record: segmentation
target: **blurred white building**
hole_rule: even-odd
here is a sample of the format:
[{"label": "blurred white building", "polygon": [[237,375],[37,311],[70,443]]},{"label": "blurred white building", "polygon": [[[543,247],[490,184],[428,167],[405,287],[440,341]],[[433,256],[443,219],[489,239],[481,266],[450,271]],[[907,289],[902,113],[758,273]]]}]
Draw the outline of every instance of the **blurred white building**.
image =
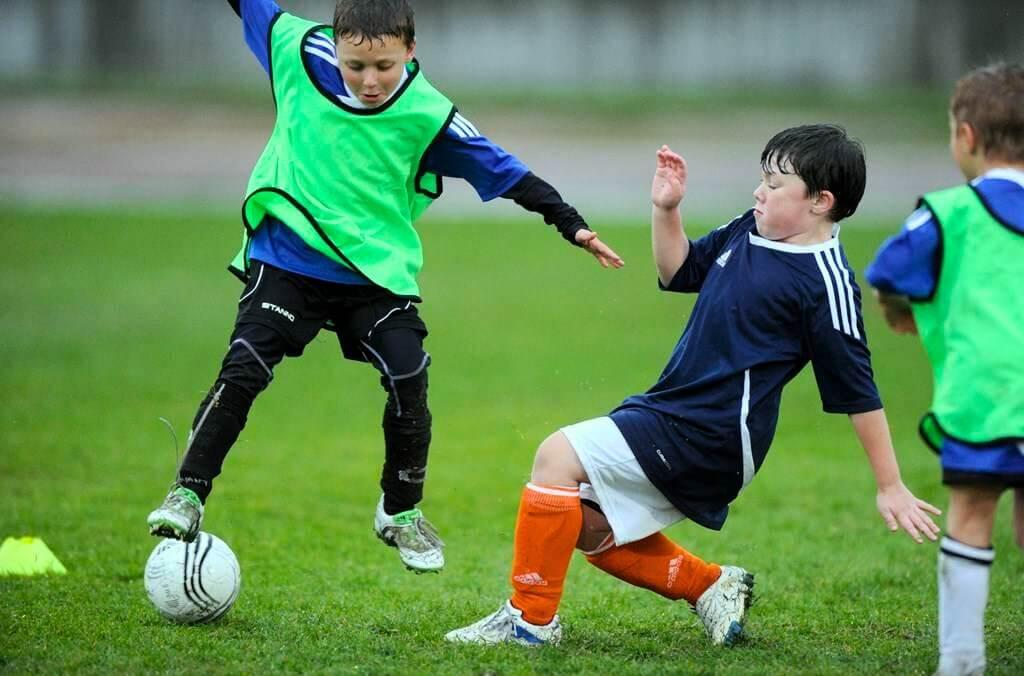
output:
[{"label": "blurred white building", "polygon": [[[995,58],[1024,59],[1024,3],[999,0],[521,0],[414,0],[422,59],[435,80],[447,87],[473,86],[515,91],[607,88],[611,92],[630,92],[636,87],[712,86],[725,88],[806,85],[846,89],[947,84],[966,69]],[[83,77],[117,78],[127,73],[164,82],[263,84],[262,76],[237,39],[239,22],[224,0],[0,0],[0,82],[73,81]],[[277,0],[286,10],[330,23],[334,0]]]}]

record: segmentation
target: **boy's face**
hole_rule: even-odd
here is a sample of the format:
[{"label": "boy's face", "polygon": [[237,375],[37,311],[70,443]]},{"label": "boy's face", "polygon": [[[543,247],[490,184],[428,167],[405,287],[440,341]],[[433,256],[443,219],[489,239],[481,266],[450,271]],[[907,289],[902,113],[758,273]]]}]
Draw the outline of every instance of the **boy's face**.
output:
[{"label": "boy's face", "polygon": [[347,36],[336,41],[336,46],[340,71],[347,87],[362,103],[371,108],[376,107],[387,101],[400,82],[405,65],[412,60],[415,52],[415,43],[408,47],[399,36],[387,36],[377,40],[364,39],[360,36]]},{"label": "boy's face", "polygon": [[827,214],[828,210],[822,202],[822,197],[827,195],[827,199],[831,201],[831,193],[825,191],[816,198],[809,197],[806,183],[796,174],[780,172],[776,165],[767,172],[762,171],[762,180],[753,194],[755,199],[754,214],[759,233],[764,238],[777,241],[783,241],[812,231],[819,225],[822,214]]}]

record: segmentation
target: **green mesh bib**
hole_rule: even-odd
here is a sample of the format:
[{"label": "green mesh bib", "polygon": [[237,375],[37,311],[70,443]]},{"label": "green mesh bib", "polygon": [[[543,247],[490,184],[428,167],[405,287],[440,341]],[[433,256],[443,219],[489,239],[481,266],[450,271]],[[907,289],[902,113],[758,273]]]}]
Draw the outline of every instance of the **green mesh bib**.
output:
[{"label": "green mesh bib", "polygon": [[456,112],[451,102],[426,80],[415,61],[408,65],[408,79],[389,101],[375,109],[354,109],[343,105],[336,97],[318,88],[302,61],[304,38],[316,30],[333,40],[330,28],[281,13],[272,25],[270,41],[271,81],[278,112],[273,132],[251,175],[243,208],[244,229],[242,247],[229,268],[244,279],[248,275],[250,238],[267,215],[276,218],[301,237],[308,246],[398,295],[419,298],[416,277],[423,264],[422,245],[413,223],[441,192],[441,177],[420,170],[422,157]]},{"label": "green mesh bib", "polygon": [[988,210],[971,185],[966,185],[925,195],[922,199],[938,221],[942,240],[942,260],[934,297],[911,304],[919,334],[932,366],[935,385],[932,404],[921,425],[922,437],[937,450],[944,436],[971,443],[985,444],[1007,439],[1024,439],[1024,359],[1020,358],[1024,340],[1024,296],[1020,293],[1024,259],[1024,237],[999,222]]}]

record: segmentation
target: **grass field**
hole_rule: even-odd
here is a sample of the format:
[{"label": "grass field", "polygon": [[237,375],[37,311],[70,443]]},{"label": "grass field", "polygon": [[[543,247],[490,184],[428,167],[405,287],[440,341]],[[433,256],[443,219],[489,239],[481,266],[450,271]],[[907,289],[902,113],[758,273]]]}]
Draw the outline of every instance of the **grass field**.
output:
[{"label": "grass field", "polygon": [[[720,534],[684,522],[669,534],[705,559],[740,564],[757,573],[759,598],[749,619],[750,640],[734,650],[713,649],[687,608],[617,582],[575,558],[562,608],[567,638],[559,649],[455,648],[442,642],[443,632],[492,612],[505,596],[516,505],[537,443],[558,426],[601,414],[654,381],[685,322],[692,300],[656,291],[644,223],[596,226],[628,262],[623,271],[606,271],[539,224],[489,221],[425,222],[424,316],[430,328],[431,388],[435,430],[425,510],[447,541],[448,568],[440,576],[413,576],[370,532],[383,446],[379,427],[383,396],[372,368],[341,360],[333,336],[321,334],[302,359],[282,363],[273,386],[258,400],[209,503],[205,528],[229,542],[241,562],[244,583],[236,608],[212,626],[177,627],[161,620],[144,597],[141,568],[156,542],[145,533],[145,515],[162,499],[176,467],[174,445],[159,416],[172,420],[182,441],[198,402],[215,375],[229,334],[238,283],[223,270],[239,239],[235,214],[4,211],[0,213],[0,314],[4,358],[0,435],[0,535],[42,536],[70,571],[59,578],[0,578],[0,670],[15,673],[262,673],[270,671],[350,673],[786,673],[930,673],[935,664],[935,547],[887,533],[874,508],[873,481],[846,419],[823,414],[811,376],[805,371],[787,390],[774,451]],[[945,506],[936,460],[916,439],[916,422],[929,397],[928,369],[917,341],[889,335],[871,303],[866,317],[877,373],[908,484],[923,498]],[[999,515],[987,627],[990,674],[1024,673],[1020,587],[1024,560],[1012,543],[1005,501]],[[847,228],[843,239],[859,273],[886,231],[863,223]]]}]

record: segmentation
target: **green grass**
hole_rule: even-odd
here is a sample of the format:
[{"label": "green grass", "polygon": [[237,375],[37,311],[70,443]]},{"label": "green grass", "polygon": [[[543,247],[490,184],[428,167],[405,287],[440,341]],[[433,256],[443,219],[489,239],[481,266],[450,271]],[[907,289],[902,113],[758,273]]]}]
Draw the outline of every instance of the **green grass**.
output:
[{"label": "green grass", "polygon": [[[162,621],[146,601],[140,573],[155,541],[145,533],[144,517],[163,497],[176,465],[173,444],[159,417],[171,419],[183,439],[199,400],[216,373],[227,340],[239,285],[223,269],[239,238],[234,215],[16,211],[0,214],[0,316],[4,362],[0,403],[0,535],[42,536],[70,571],[60,578],[0,578],[0,671],[23,673],[93,672],[646,673],[929,673],[935,662],[935,548],[887,533],[874,508],[873,482],[846,419],[823,414],[812,378],[806,371],[787,389],[777,439],[763,472],[736,504],[724,532],[714,533],[684,522],[669,534],[705,559],[740,564],[758,573],[759,599],[749,619],[750,640],[735,650],[712,649],[687,609],[607,577],[575,558],[562,608],[567,636],[561,649],[457,648],[443,644],[443,631],[489,614],[506,595],[514,511],[538,441],[559,426],[600,414],[655,380],[689,312],[691,299],[656,292],[645,229],[598,223],[602,234],[628,261],[623,271],[607,271],[536,223],[496,223],[487,219],[423,224],[428,264],[423,275],[435,432],[425,510],[447,539],[448,567],[441,576],[413,576],[371,534],[382,446],[379,422],[383,398],[372,368],[341,360],[333,336],[321,335],[302,358],[281,364],[273,385],[258,401],[209,503],[206,527],[230,543],[242,564],[243,586],[237,606],[215,626],[177,627]],[[916,420],[929,395],[927,364],[916,341],[890,335],[871,303],[866,312],[877,374],[908,483],[922,498],[945,505],[936,461],[916,439]],[[1024,672],[1019,587],[1024,561],[1011,543],[1008,504],[1001,505],[987,625],[991,675]],[[858,272],[886,232],[862,223],[843,232]]]}]

